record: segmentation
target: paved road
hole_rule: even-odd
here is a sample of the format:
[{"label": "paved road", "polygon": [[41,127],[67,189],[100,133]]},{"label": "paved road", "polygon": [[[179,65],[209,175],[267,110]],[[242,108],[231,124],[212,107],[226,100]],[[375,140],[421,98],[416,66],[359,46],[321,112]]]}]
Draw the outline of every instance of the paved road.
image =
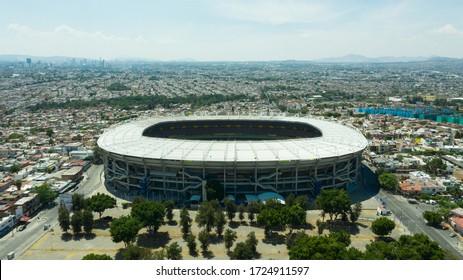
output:
[{"label": "paved road", "polygon": [[461,249],[461,244],[457,244],[458,237],[452,239],[449,235],[449,231],[446,231],[429,226],[428,226],[423,218],[423,213],[425,209],[425,206],[416,205],[408,203],[405,198],[388,193],[381,190],[379,196],[385,201],[387,206],[408,229],[412,234],[420,233],[425,234],[438,243],[443,248],[449,250],[453,254],[460,259],[463,259],[463,255]]},{"label": "paved road", "polygon": [[[423,218],[423,212],[427,210],[432,210],[433,206],[418,204],[420,205],[409,204],[405,198],[391,194],[382,190],[380,190],[375,197],[386,202],[386,206],[394,213],[396,218],[401,221],[403,225],[405,225],[412,234],[422,233],[428,236],[439,244],[443,248],[449,250],[453,254],[460,259],[463,259],[463,244],[458,243],[458,237],[452,239],[449,235],[449,231],[440,230],[427,225]],[[379,185],[373,171],[365,164],[362,168],[363,177],[365,186],[372,188],[372,194],[376,191]]]},{"label": "paved road", "polygon": [[[10,252],[15,252],[15,258],[18,258],[27,249],[31,246],[47,232],[42,228],[46,224],[50,224],[52,229],[57,224],[59,199],[55,199],[55,206],[40,212],[35,216],[29,220],[27,227],[22,231],[18,231],[15,229],[0,239],[0,259],[6,259],[7,254]],[[85,178],[74,191],[78,193],[82,193],[86,198],[90,195],[98,188],[101,181],[101,176],[103,169],[103,165],[93,165],[84,173]]]}]

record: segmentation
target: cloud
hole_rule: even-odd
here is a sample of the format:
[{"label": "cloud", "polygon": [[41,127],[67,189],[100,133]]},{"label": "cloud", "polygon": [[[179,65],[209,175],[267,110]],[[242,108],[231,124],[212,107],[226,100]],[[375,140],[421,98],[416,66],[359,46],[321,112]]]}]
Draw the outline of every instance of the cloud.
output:
[{"label": "cloud", "polygon": [[274,25],[278,25],[290,23],[309,23],[329,21],[338,16],[338,13],[332,11],[325,6],[319,3],[296,0],[285,1],[279,0],[267,0],[245,1],[222,1],[215,3],[214,10],[220,15],[229,19],[242,20]]},{"label": "cloud", "polygon": [[7,30],[12,31],[18,34],[23,36],[27,35],[35,37],[54,38],[62,38],[64,37],[78,39],[88,39],[93,41],[106,42],[135,42],[142,43],[147,41],[140,36],[134,39],[127,37],[108,35],[105,34],[100,31],[91,32],[78,30],[69,26],[65,25],[61,25],[54,28],[50,31],[35,30],[27,26],[23,26],[16,23],[12,23],[7,26]]},{"label": "cloud", "polygon": [[435,34],[452,35],[463,35],[463,31],[461,30],[460,30],[452,24],[447,24],[442,27],[434,29],[430,31],[431,34]]}]

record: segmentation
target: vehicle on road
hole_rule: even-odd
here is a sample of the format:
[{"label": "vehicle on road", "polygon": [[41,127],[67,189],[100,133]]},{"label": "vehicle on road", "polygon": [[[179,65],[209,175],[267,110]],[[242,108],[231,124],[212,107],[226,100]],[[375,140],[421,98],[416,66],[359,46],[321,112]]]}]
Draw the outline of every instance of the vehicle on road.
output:
[{"label": "vehicle on road", "polygon": [[9,260],[13,260],[15,256],[15,252],[13,251],[7,254],[7,259]]},{"label": "vehicle on road", "polygon": [[453,238],[454,237],[456,237],[456,234],[452,232],[451,232],[449,236]]},{"label": "vehicle on road", "polygon": [[18,227],[18,231],[22,231],[27,227],[25,226],[27,225],[23,224]]},{"label": "vehicle on road", "polygon": [[50,228],[50,224],[45,224],[43,227],[44,230],[48,230]]}]

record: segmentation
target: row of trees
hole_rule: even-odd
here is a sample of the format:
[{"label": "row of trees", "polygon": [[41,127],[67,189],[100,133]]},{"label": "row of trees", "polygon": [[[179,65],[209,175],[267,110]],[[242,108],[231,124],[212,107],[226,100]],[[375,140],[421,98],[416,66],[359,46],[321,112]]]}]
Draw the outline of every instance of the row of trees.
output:
[{"label": "row of trees", "polygon": [[89,198],[85,199],[82,194],[74,193],[72,197],[72,217],[70,212],[64,205],[59,207],[58,212],[58,221],[61,228],[65,233],[72,228],[73,234],[79,234],[83,231],[88,234],[92,233],[94,222],[93,212],[98,213],[100,218],[105,210],[116,207],[116,200],[108,195],[99,193]]},{"label": "row of trees", "polygon": [[294,235],[292,242],[287,243],[290,260],[441,260],[445,258],[445,253],[436,242],[430,240],[428,236],[421,234],[416,234],[412,236],[402,235],[398,241],[388,242],[378,240],[366,245],[365,253],[353,247],[348,248],[351,242],[349,233],[341,232],[334,232],[326,236],[308,236],[303,233],[298,233]]}]

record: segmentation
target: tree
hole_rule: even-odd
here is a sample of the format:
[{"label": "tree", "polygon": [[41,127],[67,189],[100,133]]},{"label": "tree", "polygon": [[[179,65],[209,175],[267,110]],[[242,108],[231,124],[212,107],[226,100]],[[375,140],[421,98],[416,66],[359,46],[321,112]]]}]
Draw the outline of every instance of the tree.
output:
[{"label": "tree", "polygon": [[85,200],[83,194],[75,193],[73,193],[72,198],[72,211],[76,211],[83,210],[85,207]]},{"label": "tree", "polygon": [[163,202],[166,213],[166,217],[169,223],[171,223],[173,219],[173,214],[174,202],[171,200],[167,200]]},{"label": "tree", "polygon": [[442,173],[442,171],[445,171],[447,167],[447,166],[443,161],[441,158],[434,158],[425,165],[426,170],[430,172],[435,175],[438,175]]},{"label": "tree", "polygon": [[339,240],[339,236],[335,236],[331,234],[327,236],[301,236],[296,239],[294,246],[290,247],[288,252],[290,260],[345,260],[349,258],[346,244],[342,241]]},{"label": "tree", "polygon": [[281,221],[280,216],[278,211],[272,208],[266,208],[262,210],[257,219],[258,224],[265,227],[264,228],[265,236],[269,237],[271,230],[280,225],[281,225]]},{"label": "tree", "polygon": [[296,244],[297,239],[308,235],[303,231],[293,232],[292,231],[288,233],[285,238],[285,244],[287,248],[288,249]]},{"label": "tree", "polygon": [[198,224],[199,227],[205,227],[208,233],[210,233],[213,226],[214,226],[215,222],[215,215],[216,211],[218,208],[218,202],[214,200],[213,201],[209,201],[203,202],[201,203],[196,216],[195,220]]},{"label": "tree", "polygon": [[54,133],[53,129],[49,128],[47,129],[46,130],[46,134],[50,139],[52,137]]},{"label": "tree", "polygon": [[329,215],[331,220],[339,215],[347,214],[350,209],[351,201],[348,195],[347,191],[338,189],[334,189],[330,190],[321,190],[320,194],[317,196],[316,201],[317,208],[322,210]]},{"label": "tree", "polygon": [[294,194],[292,193],[290,193],[285,199],[285,205],[287,206],[291,206],[295,204],[296,202],[296,198]]},{"label": "tree", "polygon": [[300,205],[296,203],[295,205],[289,206],[285,205],[281,210],[280,213],[282,221],[283,224],[288,225],[292,228],[299,226],[300,226],[306,223],[306,210],[303,209]]},{"label": "tree", "polygon": [[105,254],[98,254],[90,253],[92,254],[88,254],[83,257],[82,260],[113,260],[109,255]]},{"label": "tree", "polygon": [[397,177],[393,174],[389,173],[387,173],[386,172],[379,175],[378,180],[381,187],[385,189],[390,191],[395,192],[399,184]]},{"label": "tree", "polygon": [[10,168],[10,173],[18,173],[21,169],[19,166],[14,164],[14,166],[13,164]]},{"label": "tree", "polygon": [[174,260],[181,260],[182,258],[182,249],[178,243],[179,242],[173,242],[167,247],[166,251],[167,259]]},{"label": "tree", "polygon": [[130,244],[135,241],[139,231],[142,227],[142,223],[135,218],[131,216],[121,216],[121,217],[112,221],[110,227],[110,232],[113,242],[123,242],[126,247]]},{"label": "tree", "polygon": [[391,220],[386,217],[381,217],[372,222],[371,227],[372,232],[377,235],[384,236],[389,235],[395,227],[395,222]]},{"label": "tree", "polygon": [[237,237],[237,233],[234,231],[230,229],[227,229],[224,234],[224,242],[225,248],[226,248],[228,253],[230,253],[230,249],[233,245],[234,241],[236,241]]},{"label": "tree", "polygon": [[88,210],[84,210],[82,214],[82,221],[83,229],[86,234],[90,234],[92,232],[94,223],[94,217],[92,212]]},{"label": "tree", "polygon": [[270,234],[272,229],[277,228],[275,227],[281,226],[281,222],[280,215],[278,211],[272,208],[266,208],[262,210],[257,218],[257,223],[260,225],[264,227],[265,236],[268,237]]},{"label": "tree", "polygon": [[224,213],[220,210],[217,210],[215,214],[215,224],[217,235],[220,236],[222,235],[226,221]]},{"label": "tree", "polygon": [[361,213],[362,209],[362,204],[359,202],[352,207],[351,208],[349,213],[350,215],[350,219],[352,223],[355,223],[358,219]]},{"label": "tree", "polygon": [[300,207],[302,207],[302,209],[307,210],[309,207],[309,197],[305,195],[300,195],[296,197],[296,204],[299,204]]},{"label": "tree", "polygon": [[250,221],[252,223],[255,217],[255,215],[259,213],[259,205],[255,202],[253,201],[249,203],[247,207],[248,214],[248,218]]},{"label": "tree", "polygon": [[142,223],[143,227],[146,227],[151,233],[155,234],[158,230],[163,223],[164,225],[165,209],[161,202],[155,202],[144,200],[141,201],[133,204],[131,210],[131,215]]},{"label": "tree", "polygon": [[41,203],[47,205],[54,201],[55,200],[57,196],[56,194],[47,183],[44,183],[38,187],[35,188],[34,192],[37,193],[38,198],[40,202]]},{"label": "tree", "polygon": [[189,234],[186,238],[187,246],[189,250],[189,254],[192,255],[196,255],[197,253],[197,244],[195,236],[193,234]]},{"label": "tree", "polygon": [[252,252],[254,256],[255,255],[257,254],[257,247],[258,241],[257,239],[254,231],[251,231],[247,236],[247,238],[245,242],[247,246],[251,249],[251,253]]},{"label": "tree", "polygon": [[376,241],[372,242],[366,246],[365,255],[365,259],[370,260],[441,260],[445,258],[445,253],[436,242],[429,239],[429,237],[423,234],[416,234],[412,236],[406,235],[401,235],[398,241],[396,241],[387,243],[383,241]]},{"label": "tree", "polygon": [[95,146],[94,146],[92,150],[93,150],[94,158],[95,163],[98,163],[102,161],[103,156],[103,152],[101,148],[97,145]]},{"label": "tree", "polygon": [[59,224],[61,228],[64,232],[67,232],[70,228],[70,214],[69,210],[65,207],[64,206],[60,206],[58,210],[58,218]]},{"label": "tree", "polygon": [[430,211],[425,211],[423,214],[423,218],[427,221],[429,225],[436,227],[440,225],[443,221],[444,220],[441,214],[436,212]]},{"label": "tree", "polygon": [[153,254],[152,254],[150,249],[130,244],[123,250],[122,255],[125,260],[148,260],[153,259]]},{"label": "tree", "polygon": [[237,243],[234,249],[230,255],[230,259],[235,260],[249,260],[253,259],[254,255],[249,245],[244,242],[240,242],[238,243]]},{"label": "tree", "polygon": [[210,244],[210,237],[211,237],[209,232],[208,232],[206,228],[201,231],[200,232],[198,236],[198,240],[199,240],[201,248],[203,252],[207,252],[208,248]]},{"label": "tree", "polygon": [[74,233],[74,234],[78,234],[82,232],[82,211],[75,211],[71,218],[71,226]]},{"label": "tree", "polygon": [[188,210],[187,211],[186,207],[183,207],[180,214],[180,226],[183,238],[186,242],[186,238],[190,235],[191,225],[192,219],[190,218]]},{"label": "tree", "polygon": [[99,218],[101,218],[102,214],[106,209],[110,209],[116,207],[116,199],[106,194],[101,193],[97,193],[97,194],[91,197],[86,200],[86,208],[91,211],[99,213]]},{"label": "tree", "polygon": [[245,209],[246,208],[242,205],[239,205],[238,208],[238,216],[240,220],[240,221],[242,224],[245,217],[244,215]]},{"label": "tree", "polygon": [[227,216],[227,217],[231,223],[232,221],[235,216],[237,211],[237,207],[234,201],[230,200],[225,200],[225,205]]}]

